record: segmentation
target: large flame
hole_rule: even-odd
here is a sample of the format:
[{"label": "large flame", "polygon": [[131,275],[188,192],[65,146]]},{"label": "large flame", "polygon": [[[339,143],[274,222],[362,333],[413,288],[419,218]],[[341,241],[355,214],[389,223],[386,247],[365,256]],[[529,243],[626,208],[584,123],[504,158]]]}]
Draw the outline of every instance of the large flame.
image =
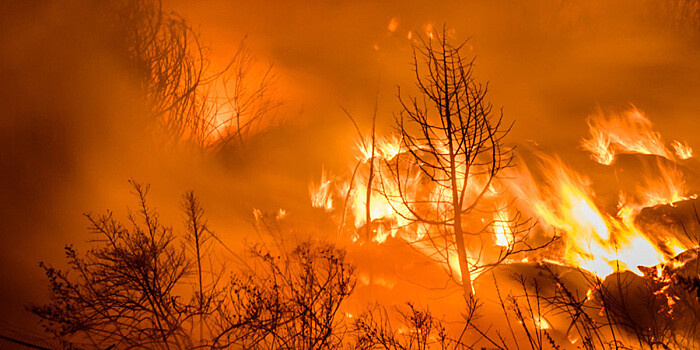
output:
[{"label": "large flame", "polygon": [[[564,244],[563,249],[555,260],[587,270],[602,278],[617,270],[626,269],[641,275],[638,266],[652,266],[665,262],[678,252],[669,252],[668,245],[679,246],[679,242],[654,242],[642,233],[634,224],[634,219],[638,213],[640,206],[621,203],[618,212],[614,215],[603,212],[596,204],[596,199],[589,180],[568,167],[559,158],[542,158],[542,179],[538,184],[529,172],[524,172],[519,175],[513,185],[515,191],[519,191],[521,201],[531,208],[542,225],[560,236]],[[673,195],[667,192],[668,196],[654,200],[661,203],[672,201]],[[649,193],[653,193],[656,188],[651,188]]]},{"label": "large flame", "polygon": [[[588,118],[590,137],[582,141],[582,147],[591,153],[593,159],[602,164],[609,165],[613,163],[617,153],[633,153],[658,155],[671,160],[674,159],[673,153],[667,148],[660,134],[654,130],[651,122],[637,107],[633,107],[623,113],[606,115],[601,111],[596,115]],[[673,146],[675,152],[680,159],[687,159],[692,157],[692,149],[685,143],[674,141]]]},{"label": "large flame", "polygon": [[513,233],[509,224],[510,220],[507,208],[503,207],[498,209],[494,212],[494,216],[493,218],[494,222],[493,226],[494,230],[495,241],[496,245],[503,247],[508,247],[513,245]]},{"label": "large flame", "polygon": [[[465,230],[470,231],[471,226],[486,226],[479,231],[481,241],[492,242],[499,254],[512,248],[517,235],[513,232],[511,206],[505,204],[507,196],[517,198],[515,210],[523,211],[539,223],[535,229],[549,237],[558,236],[559,242],[535,257],[521,256],[523,262],[535,258],[584,269],[602,278],[617,270],[628,270],[641,275],[640,266],[655,266],[668,261],[687,248],[671,235],[648,237],[634,222],[643,208],[695,198],[686,188],[684,171],[675,162],[692,157],[692,149],[685,143],[673,142],[673,152],[665,145],[659,133],[655,132],[650,121],[635,107],[621,114],[589,118],[590,137],[582,141],[584,146],[600,164],[612,165],[618,153],[635,153],[659,156],[655,170],[639,180],[637,186],[620,192],[617,210],[606,210],[598,203],[590,179],[574,170],[558,157],[539,155],[540,167],[535,177],[525,165],[488,184],[472,171],[465,193],[474,196],[480,188],[488,188],[482,199],[490,209],[480,220],[465,220]],[[412,220],[417,210],[430,211],[438,222],[449,214],[451,195],[445,186],[438,185],[439,179],[429,179],[415,167],[402,168],[397,165],[403,154],[408,153],[399,136],[392,135],[358,143],[357,166],[353,166],[353,178],[332,184],[329,175],[323,174],[321,183],[310,188],[313,205],[329,211],[340,209],[342,201],[343,219],[353,241],[382,243],[390,237],[396,237],[410,244],[418,251],[442,264],[448,272],[459,280],[460,270],[454,245],[442,227]],[[466,247],[470,265],[483,258],[483,251],[469,251],[472,247]],[[400,183],[396,180],[396,172],[405,173]],[[462,175],[456,182],[463,184],[467,180]],[[407,206],[406,199],[421,206]]]}]

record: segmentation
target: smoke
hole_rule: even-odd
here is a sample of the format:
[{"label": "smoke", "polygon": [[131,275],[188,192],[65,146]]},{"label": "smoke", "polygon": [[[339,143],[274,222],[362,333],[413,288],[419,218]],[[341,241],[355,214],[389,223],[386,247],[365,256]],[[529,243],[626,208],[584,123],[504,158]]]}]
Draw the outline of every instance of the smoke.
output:
[{"label": "smoke", "polygon": [[281,78],[276,92],[284,103],[274,122],[244,149],[213,158],[180,149],[173,150],[154,141],[139,84],[103,7],[90,1],[58,2],[31,1],[1,5],[0,40],[0,159],[2,199],[0,209],[0,272],[2,317],[9,322],[27,322],[22,305],[45,297],[38,261],[62,262],[61,246],[89,239],[81,213],[113,208],[119,216],[130,202],[127,178],[153,184],[152,204],[164,214],[164,221],[179,224],[179,196],[190,188],[198,193],[212,220],[211,226],[233,243],[253,230],[246,221],[253,207],[268,211],[284,208],[300,221],[313,220],[306,195],[307,182],[320,174],[322,164],[336,173],[347,171],[357,135],[339,105],[348,109],[364,132],[368,132],[375,101],[379,106],[380,131],[390,132],[394,114],[399,111],[396,85],[410,95],[414,82],[411,67],[411,42],[419,35],[427,38],[430,27],[440,32],[444,22],[455,40],[469,39],[467,47],[476,57],[476,76],[483,82],[490,81],[489,97],[496,107],[503,107],[505,120],[516,121],[510,140],[517,144],[531,139],[549,147],[575,150],[586,130],[585,117],[599,107],[621,109],[632,103],[644,111],[667,139],[687,139],[691,146],[699,147],[692,131],[698,129],[696,114],[700,110],[697,23],[677,16],[685,10],[661,6],[653,1],[565,1],[545,0],[515,4],[504,1],[389,1],[327,2],[211,0],[197,3],[173,0],[163,2],[165,12],[175,10],[200,29],[204,46],[210,46],[213,64],[223,66],[243,39],[262,62],[270,62]]},{"label": "smoke", "polygon": [[[410,42],[408,32],[426,37],[426,27],[431,26],[439,32],[445,22],[456,40],[470,39],[468,44],[475,56],[479,80],[491,82],[491,98],[495,105],[504,107],[506,117],[518,122],[514,134],[518,138],[574,140],[585,132],[585,117],[599,105],[605,108],[622,108],[632,103],[647,111],[653,120],[672,122],[690,120],[699,103],[686,97],[697,91],[697,28],[677,19],[682,14],[692,18],[692,3],[685,8],[675,1],[656,2],[620,1],[557,1],[551,0],[515,4],[503,1],[437,2],[411,1],[323,3],[313,2],[300,3],[291,1],[245,3],[226,1],[208,1],[205,6],[173,1],[173,7],[186,14],[193,22],[202,23],[202,29],[217,47],[231,41],[231,37],[246,33],[257,48],[273,61],[297,96],[306,99],[305,106],[319,112],[310,114],[344,121],[336,107],[340,103],[359,117],[367,116],[371,111],[378,75],[380,80],[380,107],[385,120],[391,122],[391,113],[398,110],[395,97],[397,83],[408,91],[413,83],[410,67]],[[387,27],[393,20],[396,25],[393,32]]]}]

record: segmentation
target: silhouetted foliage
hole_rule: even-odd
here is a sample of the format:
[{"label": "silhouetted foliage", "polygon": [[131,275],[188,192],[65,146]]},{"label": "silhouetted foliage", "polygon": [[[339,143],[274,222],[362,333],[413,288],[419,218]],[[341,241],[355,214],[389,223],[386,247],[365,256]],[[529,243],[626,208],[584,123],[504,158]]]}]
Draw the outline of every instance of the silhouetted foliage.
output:
[{"label": "silhouetted foliage", "polygon": [[[346,329],[338,314],[341,303],[351,294],[355,283],[353,269],[344,259],[344,252],[328,244],[317,245],[307,242],[299,245],[292,251],[279,255],[259,246],[249,252],[253,255],[251,260],[256,266],[248,273],[234,281],[227,292],[233,301],[220,310],[221,319],[228,328],[223,328],[219,337],[212,342],[215,348],[234,345],[246,348],[271,349],[335,349],[341,346]],[[249,320],[241,324],[240,319]]]},{"label": "silhouetted foliage", "polygon": [[449,337],[443,323],[432,315],[429,310],[421,310],[409,302],[404,310],[398,309],[396,311],[402,324],[398,329],[392,325],[391,318],[384,307],[377,306],[364,312],[353,322],[355,342],[354,347],[358,349],[455,349],[467,348],[455,340]]},{"label": "silhouetted foliage", "polygon": [[[670,263],[662,269],[639,267],[646,273],[642,277],[627,271],[616,272],[602,280],[583,271],[570,271],[588,292],[582,293],[563,279],[564,274],[554,266],[544,263],[536,266],[541,273],[534,277],[514,276],[522,290],[509,293],[503,305],[514,317],[527,338],[532,349],[554,348],[559,349],[577,348],[588,349],[696,349],[700,338],[697,329],[698,311],[700,307],[695,291],[686,284],[685,273],[697,275],[695,252],[685,252],[679,261]],[[558,321],[551,325],[545,317]]]},{"label": "silhouetted foliage", "polygon": [[[402,110],[397,122],[402,141],[402,154],[386,166],[391,170],[391,179],[383,178],[384,183],[390,182],[390,188],[398,188],[397,194],[384,191],[389,200],[402,203],[394,210],[406,220],[431,227],[422,241],[436,248],[436,258],[447,264],[456,253],[459,266],[459,281],[462,286],[465,297],[472,297],[472,274],[497,265],[508,257],[520,252],[538,249],[527,244],[526,238],[531,226],[498,192],[497,179],[505,169],[511,166],[514,156],[511,148],[505,146],[504,140],[512,125],[504,125],[502,111],[494,111],[492,106],[486,99],[488,84],[479,84],[473,76],[474,62],[463,57],[463,44],[451,45],[444,29],[442,35],[435,35],[414,49],[414,68],[416,84],[420,97],[404,98],[399,94]],[[492,246],[499,226],[507,243],[489,259],[482,255],[484,248]],[[473,214],[491,213],[495,211],[509,215],[491,217],[484,221],[474,220]],[[417,191],[409,186],[418,176],[421,188]],[[490,235],[485,242],[477,236]],[[468,249],[479,253],[468,256]]]},{"label": "silhouetted foliage", "polygon": [[204,150],[215,152],[231,146],[244,146],[250,133],[262,120],[265,115],[277,106],[278,102],[271,98],[271,91],[276,79],[270,67],[258,69],[256,59],[242,42],[230,61],[220,70],[212,71],[208,49],[200,43],[199,35],[184,18],[173,12],[165,12],[159,0],[114,0],[110,2],[116,17],[117,32],[123,35],[123,43],[140,82],[149,108],[155,133],[171,144],[184,142],[193,144]]},{"label": "silhouetted foliage", "polygon": [[139,205],[137,213],[129,213],[127,223],[123,225],[110,211],[103,215],[86,214],[92,235],[91,248],[82,254],[70,246],[66,247],[68,270],[60,270],[41,262],[49,282],[51,300],[48,304],[29,307],[40,318],[48,331],[69,344],[81,346],[128,348],[220,348],[237,347],[263,349],[329,349],[340,347],[346,331],[344,324],[337,314],[342,302],[352,293],[355,284],[354,267],[346,261],[345,252],[331,244],[318,242],[309,239],[298,242],[285,238],[277,220],[263,227],[265,234],[273,237],[274,245],[259,243],[249,246],[236,271],[229,276],[225,276],[225,266],[210,259],[223,244],[209,229],[203,210],[192,191],[182,196],[186,231],[181,236],[160,222],[158,213],[148,206],[146,199],[149,187],[131,181]]},{"label": "silhouetted foliage", "polygon": [[178,241],[171,228],[162,224],[157,214],[147,205],[146,196],[149,188],[132,182],[134,193],[140,203],[137,213],[129,213],[127,225],[116,220],[111,212],[101,215],[86,214],[94,238],[90,241],[94,246],[82,255],[70,245],[65,248],[70,270],[64,271],[56,269],[45,263],[41,264],[50,282],[51,303],[43,306],[33,306],[31,310],[45,321],[46,329],[60,337],[84,336],[80,341],[100,345],[113,344],[123,347],[168,347],[191,343],[186,324],[191,324],[198,307],[179,291],[189,276],[191,264],[185,253],[183,243]]}]

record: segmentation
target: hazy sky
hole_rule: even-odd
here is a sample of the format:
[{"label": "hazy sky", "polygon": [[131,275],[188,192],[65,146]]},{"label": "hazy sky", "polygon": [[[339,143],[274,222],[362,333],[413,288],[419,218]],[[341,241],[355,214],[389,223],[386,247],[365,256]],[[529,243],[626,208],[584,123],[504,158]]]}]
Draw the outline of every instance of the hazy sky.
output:
[{"label": "hazy sky", "polygon": [[[477,57],[477,74],[480,79],[491,83],[491,100],[497,106],[503,106],[506,118],[518,121],[514,137],[539,139],[556,137],[567,139],[583,130],[585,117],[597,107],[620,109],[633,102],[662,128],[681,120],[690,120],[699,103],[692,97],[698,90],[697,36],[675,29],[672,16],[637,1],[551,1],[518,2],[502,1],[258,1],[247,4],[228,1],[165,1],[200,27],[205,42],[210,43],[217,57],[225,57],[245,35],[261,59],[271,62],[277,67],[283,79],[284,94],[293,91],[287,100],[290,107],[303,106],[314,113],[306,113],[308,118],[341,119],[338,104],[348,108],[360,118],[370,113],[378,79],[381,93],[380,116],[389,121],[396,110],[396,86],[410,87],[412,80],[409,64],[411,60],[408,31],[425,36],[426,26],[431,25],[439,30],[446,23],[456,41],[470,39],[469,45]],[[550,133],[563,121],[567,122],[560,129],[572,130],[575,134]],[[387,28],[393,18],[397,25],[393,33]]]},{"label": "hazy sky", "polygon": [[700,75],[697,27],[679,25],[673,14],[657,9],[654,1],[415,1],[297,1],[165,0],[164,11],[177,11],[201,32],[201,42],[210,47],[214,63],[223,65],[243,39],[262,64],[271,64],[278,75],[277,96],[283,102],[270,128],[255,140],[247,158],[223,163],[171,152],[149,143],[135,82],[124,72],[120,54],[105,37],[105,25],[89,1],[61,2],[32,1],[0,5],[0,128],[2,196],[0,223],[0,318],[11,321],[26,320],[21,306],[45,295],[39,260],[61,262],[63,244],[83,242],[89,238],[81,213],[112,208],[121,216],[129,202],[127,180],[132,177],[153,185],[153,204],[164,211],[165,221],[179,223],[178,197],[189,188],[199,192],[217,230],[235,240],[250,231],[245,221],[254,206],[273,211],[281,206],[301,213],[308,209],[307,184],[325,165],[337,173],[349,167],[356,132],[340,107],[346,108],[366,131],[378,91],[381,130],[388,131],[399,108],[396,97],[397,85],[410,94],[412,85],[410,33],[425,36],[429,26],[440,29],[444,23],[455,41],[470,39],[467,47],[476,57],[476,79],[490,82],[489,98],[496,108],[503,107],[505,120],[517,122],[509,140],[518,144],[530,139],[564,153],[575,152],[586,131],[584,119],[598,108],[618,110],[634,104],[646,113],[666,139],[685,139],[698,148]]}]

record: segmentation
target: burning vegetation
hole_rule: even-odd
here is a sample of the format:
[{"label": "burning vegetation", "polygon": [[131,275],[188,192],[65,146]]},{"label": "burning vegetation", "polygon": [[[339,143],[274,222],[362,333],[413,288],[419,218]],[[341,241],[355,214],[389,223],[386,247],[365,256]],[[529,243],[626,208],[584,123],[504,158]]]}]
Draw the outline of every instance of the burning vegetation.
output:
[{"label": "burning vegetation", "polygon": [[[588,119],[590,138],[582,139],[582,147],[597,163],[612,168],[620,183],[616,204],[612,208],[596,197],[591,180],[570,167],[559,157],[534,150],[535,172],[523,164],[513,164],[514,152],[503,144],[510,127],[502,125],[502,115],[495,115],[486,98],[487,85],[481,85],[472,78],[473,61],[460,57],[462,45],[451,46],[444,31],[442,36],[435,35],[415,48],[415,70],[420,99],[401,100],[403,110],[398,118],[396,135],[361,137],[358,149],[358,162],[348,180],[322,174],[322,185],[309,188],[313,205],[329,212],[337,211],[342,234],[357,244],[380,244],[396,238],[442,266],[447,275],[464,288],[465,331],[472,330],[486,343],[497,348],[510,348],[527,339],[531,348],[619,348],[636,347],[693,348],[698,340],[692,320],[698,307],[697,275],[689,280],[672,271],[697,258],[697,234],[682,227],[651,231],[640,221],[642,211],[693,205],[696,195],[688,189],[686,162],[692,159],[693,150],[684,140],[666,144],[647,117],[636,106],[619,114],[598,113]],[[479,294],[472,285],[490,277],[494,276],[493,284],[507,327],[512,332],[511,318],[516,319],[526,334],[512,337],[509,342],[498,330],[496,339],[471,322]],[[510,289],[504,299],[492,269],[511,269],[529,271],[512,274],[520,288]],[[361,339],[376,347],[401,348],[400,341],[383,334]],[[432,323],[423,319],[429,317],[409,305],[416,332],[431,332]],[[360,319],[359,326],[389,329],[386,313],[369,313],[380,321]],[[432,344],[444,348],[467,345],[458,341],[452,345],[441,327],[436,327]],[[620,158],[639,158],[644,166],[638,170],[615,162]],[[633,182],[626,184],[624,172],[635,172]],[[572,281],[563,282],[565,275],[575,275]]]},{"label": "burning vegetation", "polygon": [[[700,270],[700,214],[696,208],[698,164],[690,141],[670,138],[665,140],[651,121],[658,117],[633,105],[621,110],[599,108],[585,120],[588,130],[570,151],[518,145],[511,138],[517,127],[505,110],[491,103],[491,85],[478,74],[474,39],[459,41],[456,29],[427,22],[407,29],[401,16],[391,16],[383,28],[389,37],[411,45],[404,58],[411,61],[412,86],[399,85],[391,132],[382,130],[378,96],[372,117],[359,119],[343,108],[356,130],[356,140],[344,147],[351,150],[352,163],[344,172],[331,165],[312,164],[318,176],[298,189],[297,207],[267,212],[242,201],[254,237],[233,240],[213,227],[195,191],[186,192],[180,199],[181,224],[165,223],[168,210],[154,210],[148,185],[129,180],[134,207],[122,216],[118,211],[86,215],[90,237],[85,245],[65,246],[65,264],[41,262],[48,285],[48,297],[26,307],[56,342],[37,348],[176,349],[690,349],[700,348]],[[209,166],[206,178],[247,166],[242,159],[265,158],[266,149],[255,149],[266,137],[282,144],[286,140],[268,128],[274,113],[282,106],[278,75],[270,66],[259,64],[251,48],[242,40],[222,66],[214,64],[208,48],[188,20],[153,0],[114,0],[99,6],[139,98],[149,142],[180,152]],[[685,14],[674,22],[683,30],[698,30],[697,1],[665,1],[658,13]],[[584,162],[573,162],[573,152],[584,154]],[[368,46],[379,54],[387,42]],[[255,197],[262,191],[249,179]],[[562,5],[562,17],[572,8]],[[20,341],[0,333],[1,339]],[[372,128],[361,128],[369,119]]]}]

